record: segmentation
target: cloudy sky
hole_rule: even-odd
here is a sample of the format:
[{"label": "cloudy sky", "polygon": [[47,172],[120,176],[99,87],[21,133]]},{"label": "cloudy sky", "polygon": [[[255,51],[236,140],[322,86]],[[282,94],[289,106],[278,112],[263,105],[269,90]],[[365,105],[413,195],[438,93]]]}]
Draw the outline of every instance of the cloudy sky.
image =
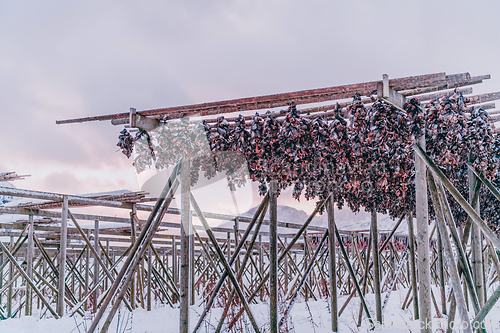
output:
[{"label": "cloudy sky", "polygon": [[81,193],[123,189],[139,190],[139,185],[131,161],[118,152],[116,144],[120,126],[112,126],[108,121],[79,124],[55,125],[56,120],[129,111],[130,106],[140,110],[332,86],[381,79],[383,72],[394,78],[443,71],[449,74],[469,72],[473,75],[491,74],[492,79],[474,88],[475,93],[500,91],[500,19],[500,1],[312,1],[278,0],[230,1],[20,1],[0,0],[0,172],[15,171],[20,174],[32,174],[30,178],[15,183],[17,187],[64,193]]}]

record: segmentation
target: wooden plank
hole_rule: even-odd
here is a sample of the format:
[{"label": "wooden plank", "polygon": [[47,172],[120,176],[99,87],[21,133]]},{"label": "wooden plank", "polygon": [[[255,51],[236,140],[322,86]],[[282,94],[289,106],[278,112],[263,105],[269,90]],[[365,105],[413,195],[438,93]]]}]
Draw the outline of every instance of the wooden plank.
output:
[{"label": "wooden plank", "polygon": [[[285,106],[291,101],[297,104],[302,104],[320,102],[337,99],[351,98],[356,92],[363,96],[367,96],[377,89],[377,81],[346,85],[317,89],[305,90],[287,93],[236,99],[183,106],[165,108],[139,111],[138,113],[144,116],[156,116],[160,115],[167,116],[168,119],[179,118],[195,115],[200,115],[202,116],[240,111],[264,109]],[[390,80],[388,84],[396,90],[410,89],[429,84],[431,85],[437,82],[445,82],[456,79],[458,77],[462,78],[467,77],[468,73],[456,75],[446,76],[444,72],[424,75],[413,76]],[[123,113],[56,121],[56,124],[78,123],[92,121],[97,121],[128,118],[130,113]]]}]

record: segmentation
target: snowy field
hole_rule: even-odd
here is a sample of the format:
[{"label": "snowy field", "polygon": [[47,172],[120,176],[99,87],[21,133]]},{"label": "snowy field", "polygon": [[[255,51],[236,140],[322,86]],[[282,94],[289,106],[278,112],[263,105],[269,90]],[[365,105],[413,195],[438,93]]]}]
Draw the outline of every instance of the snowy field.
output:
[{"label": "snowy field", "polygon": [[[179,310],[168,307],[160,307],[150,312],[140,309],[130,313],[121,311],[119,317],[116,316],[108,332],[119,333],[174,333],[179,331]],[[30,332],[45,333],[63,332],[84,333],[90,324],[91,319],[65,317],[59,320],[51,319],[38,320],[34,317],[24,317],[0,321],[0,333],[26,333]],[[331,332],[329,306],[325,300],[296,303],[291,314],[291,323],[285,332],[295,332],[322,333]],[[384,312],[384,325],[371,332],[398,333],[419,332],[419,321],[412,321],[411,310],[400,310],[407,291],[402,289],[392,292],[387,306]],[[346,309],[339,319],[339,332],[369,332],[368,325],[364,322],[360,328],[356,327],[359,308],[359,298],[354,298],[348,305]],[[263,333],[269,330],[266,324],[268,317],[268,308],[266,304],[258,304],[250,306]],[[492,333],[500,332],[500,305],[496,305],[486,320],[487,332]],[[221,308],[215,308],[206,317],[210,322],[203,325],[199,332],[214,332],[221,312]],[[445,332],[446,318],[434,318],[433,323],[434,332]],[[202,312],[202,307],[193,306],[190,313],[191,329],[195,326],[198,316]],[[374,314],[374,300],[373,295],[367,295],[367,303],[371,313]],[[339,300],[339,310],[348,297],[343,295]],[[249,322],[242,332],[253,332]],[[439,291],[434,289],[435,295],[438,295]],[[461,332],[462,330],[456,329],[452,332]],[[385,292],[381,300],[385,299]]]}]

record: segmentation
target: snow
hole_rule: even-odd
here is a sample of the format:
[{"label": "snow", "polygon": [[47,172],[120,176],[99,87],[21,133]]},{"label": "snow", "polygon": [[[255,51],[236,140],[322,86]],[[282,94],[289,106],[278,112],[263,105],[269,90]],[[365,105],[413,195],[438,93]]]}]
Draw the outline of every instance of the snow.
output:
[{"label": "snow", "polygon": [[[339,332],[380,333],[398,333],[419,332],[419,321],[412,321],[412,305],[406,310],[402,310],[401,306],[408,290],[402,288],[392,292],[388,305],[384,312],[384,326],[378,326],[374,331],[369,331],[365,316],[361,328],[356,327],[359,308],[359,298],[353,298],[339,318]],[[179,309],[162,306],[150,312],[140,309],[136,310],[131,314],[122,308],[112,323],[109,332],[128,333],[174,333],[179,331]],[[65,332],[85,332],[92,321],[90,315],[87,319],[65,317],[59,320],[51,319],[43,319],[39,320],[34,316],[0,321],[0,333],[20,333],[37,332],[42,333]],[[330,316],[328,303],[324,298],[323,300],[295,303],[291,313],[291,321],[288,325],[288,332],[299,332],[322,333],[331,332]],[[250,306],[262,333],[268,331],[267,323],[269,307],[265,304],[255,304]],[[500,305],[497,304],[486,319],[487,331],[491,333],[500,332]],[[221,308],[215,308],[207,316],[207,323],[203,324],[199,332],[214,332],[222,310]],[[199,315],[203,310],[202,306],[191,306],[190,311],[190,330],[194,327]],[[446,326],[447,318],[433,318],[433,327],[435,331]],[[365,298],[370,311],[374,315],[374,299],[373,294],[367,294]],[[348,297],[349,296],[340,296],[339,301],[339,310]],[[254,332],[248,322],[247,327],[243,327],[242,332]],[[433,293],[438,294],[439,290],[435,289]],[[384,293],[381,298],[386,298]],[[282,308],[286,307],[282,303]]]}]

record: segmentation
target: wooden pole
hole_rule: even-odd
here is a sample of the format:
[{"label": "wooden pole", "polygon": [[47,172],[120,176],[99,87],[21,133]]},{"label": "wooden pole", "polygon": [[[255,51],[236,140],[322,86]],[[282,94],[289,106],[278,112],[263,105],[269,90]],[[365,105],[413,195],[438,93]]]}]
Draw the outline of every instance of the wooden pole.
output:
[{"label": "wooden pole", "polygon": [[[14,270],[14,265],[12,260],[10,260],[9,269],[9,282],[8,280],[9,285],[7,295],[7,317],[10,318],[12,317],[12,306],[13,290]],[[14,236],[10,236],[10,248],[9,246],[10,251],[13,251],[14,247]]]},{"label": "wooden pole", "polygon": [[[190,194],[192,205],[195,210],[207,233],[212,244],[215,249],[218,256],[224,267],[224,268],[236,291],[243,307],[247,314],[253,328],[256,333],[260,332],[253,315],[250,309],[249,305],[241,288],[236,277],[231,268],[231,264],[227,261],[212,231],[199,207],[192,194]],[[233,263],[238,254],[239,248],[237,252],[235,249],[235,254],[232,259]],[[244,241],[242,239],[241,245]]]},{"label": "wooden pole", "polygon": [[190,207],[190,200],[189,196],[190,188],[190,161],[186,158],[182,158],[180,175],[181,179],[181,218],[180,255],[180,324],[179,333],[189,333],[189,278],[190,274],[189,267],[189,235],[190,227],[189,223]]},{"label": "wooden pole", "polygon": [[[136,227],[135,218],[137,211],[136,203],[132,205],[132,210],[130,214],[131,226],[131,244],[135,244],[136,234]],[[136,299],[137,281],[135,273],[131,278],[130,288],[131,288],[130,294],[130,298],[131,308],[134,309],[136,308]]]},{"label": "wooden pole", "polygon": [[[466,332],[472,332],[472,331],[464,297],[461,286],[460,279],[451,244],[444,220],[444,214],[442,208],[443,207],[442,202],[435,202],[435,213],[440,216],[436,220],[439,231],[442,236],[442,241],[447,263],[449,269],[451,285],[454,291],[455,299],[457,303],[461,318],[467,325],[465,327],[459,326]],[[439,189],[436,185],[434,179],[430,173],[429,175],[429,188],[433,196],[437,199]]]},{"label": "wooden pole", "polygon": [[192,220],[191,210],[189,208],[189,265],[189,277],[190,285],[189,283],[190,301],[190,305],[194,305],[195,303],[195,263],[196,265],[195,256],[195,243]]},{"label": "wooden pole", "polygon": [[306,269],[305,270],[303,275],[293,295],[292,296],[288,306],[285,311],[283,316],[279,323],[280,328],[284,324],[294,304],[310,273],[314,264],[317,259],[319,254],[323,248],[323,245],[326,240],[328,236],[328,229],[324,234],[321,240]]},{"label": "wooden pole", "polygon": [[[258,248],[259,264],[259,270],[261,275],[265,274],[264,273],[264,263],[263,248],[262,235],[259,235],[259,244]],[[264,290],[262,287],[260,290],[260,300],[263,301],[264,299]]]},{"label": "wooden pole", "polygon": [[348,270],[351,277],[354,283],[356,290],[358,293],[362,304],[368,319],[369,324],[371,329],[374,328],[374,324],[364,298],[363,294],[356,278],[355,272],[350,262],[350,260],[337,228],[334,228],[336,237],[338,242]]},{"label": "wooden pole", "polygon": [[413,295],[414,319],[414,320],[418,320],[420,318],[419,315],[418,294],[417,279],[416,258],[415,247],[415,237],[413,223],[413,216],[410,211],[408,215],[409,244],[410,257],[411,269],[411,280]]},{"label": "wooden pole", "polygon": [[328,238],[329,260],[328,270],[330,283],[330,301],[331,321],[331,325],[332,332],[338,332],[338,321],[337,300],[336,265],[336,257],[335,252],[336,248],[335,241],[335,224],[334,209],[334,205],[332,197],[330,197],[327,202],[326,205],[328,217]]},{"label": "wooden pole", "polygon": [[[98,263],[100,258],[99,237],[99,221],[97,218],[94,222],[94,248],[96,252],[95,251],[94,258],[94,270],[93,283],[94,287],[99,285],[99,278],[100,272]],[[95,313],[97,312],[99,292],[99,288],[95,288],[94,291],[93,296],[94,302],[92,312]]]},{"label": "wooden pole", "polygon": [[382,324],[382,313],[380,281],[380,275],[379,252],[378,238],[377,215],[375,209],[371,212],[372,236],[373,264],[374,290],[375,296],[376,318],[378,323]]},{"label": "wooden pole", "polygon": [[179,162],[174,168],[171,175],[144,225],[136,243],[130,247],[130,254],[124,263],[113,284],[109,290],[98,312],[89,328],[87,333],[93,333],[112,299],[116,296],[115,294],[120,286],[122,287],[110,312],[101,330],[101,333],[106,333],[119,306],[124,297],[130,282],[131,275],[133,275],[139,263],[140,257],[143,256],[147,246],[152,239],[168,207],[173,199],[173,196],[178,187],[178,182],[176,178],[179,170]]},{"label": "wooden pole", "polygon": [[[34,218],[32,214],[30,214],[29,217],[28,244],[27,242],[27,254],[26,258],[27,266],[27,276],[31,279],[33,279],[33,268],[34,246],[33,234],[34,230]],[[25,312],[25,316],[32,316],[32,291],[30,286],[28,282],[26,282],[26,293]],[[0,279],[3,279],[3,276],[0,275]]]},{"label": "wooden pole", "polygon": [[[471,238],[472,270],[474,283],[478,301],[480,306],[484,305],[485,298],[483,286],[483,269],[482,238],[480,229],[476,224],[472,223],[471,228]],[[469,185],[469,198],[471,207],[476,210],[478,214],[480,213],[479,200],[479,196],[475,196],[475,188],[476,182],[479,182],[473,171],[469,167],[468,171]]]},{"label": "wooden pole", "polygon": [[152,280],[151,282],[152,274],[152,252],[151,247],[149,247],[148,252],[148,259],[147,284],[147,311],[151,311],[152,307]]},{"label": "wooden pole", "polygon": [[[254,245],[265,215],[266,210],[264,209],[261,213],[248,247],[246,253],[237,273],[237,279],[241,284],[242,277],[244,273],[247,261],[251,256]],[[235,289],[233,289],[230,294],[229,298],[227,299],[225,308],[219,321],[218,327],[216,328],[216,332],[222,332],[222,327],[225,319],[227,315],[229,309],[233,301],[235,293]]]},{"label": "wooden pole", "polygon": [[[105,256],[109,258],[110,244],[109,240],[106,240],[106,247]],[[106,276],[104,287],[103,291],[108,289],[108,285],[111,280],[110,280],[108,276]],[[112,263],[110,263],[107,261],[105,261],[106,268],[109,272],[110,265],[112,265]]]},{"label": "wooden pole", "polygon": [[[432,333],[431,294],[430,260],[429,247],[428,214],[428,209],[426,164],[418,154],[415,154],[415,176],[416,208],[417,230],[417,246],[418,256],[417,261],[419,281],[419,310],[421,333]],[[420,146],[425,152],[425,133],[417,140]]]},{"label": "wooden pole", "polygon": [[[85,274],[84,291],[84,295],[87,295],[89,291],[90,267],[90,251],[89,246],[87,246],[85,254]],[[84,311],[88,311],[88,301],[84,301],[84,307],[83,305]],[[90,229],[87,229],[87,238],[90,239]]]},{"label": "wooden pole", "polygon": [[[436,178],[437,178],[441,181],[442,185],[446,188],[456,201],[469,216],[479,227],[483,233],[484,236],[490,240],[496,249],[500,250],[500,240],[467,201],[437,166],[434,162],[426,153],[424,149],[422,149],[418,144],[413,146],[414,150],[425,162],[434,173]],[[493,190],[491,192],[495,194]]]},{"label": "wooden pole", "polygon": [[[172,265],[173,279],[174,283],[177,288],[179,287],[178,280],[179,275],[178,272],[178,253],[176,241],[177,238],[174,234],[172,237]],[[176,297],[174,299],[174,303],[175,303],[181,300],[180,299]]]},{"label": "wooden pole", "polygon": [[64,194],[63,199],[61,225],[60,249],[59,258],[58,292],[57,301],[57,313],[59,317],[63,317],[64,315],[65,306],[64,302],[65,298],[65,270],[67,247],[67,228],[68,206],[68,196]]},{"label": "wooden pole", "polygon": [[[240,243],[238,248],[227,265],[231,266],[235,260],[238,253],[242,246],[245,242],[251,230],[260,216],[263,218],[268,205],[269,199],[269,194],[267,194],[262,201],[254,215],[245,232]],[[204,319],[211,307],[219,291],[223,284],[226,277],[228,276],[229,272],[225,271],[220,277],[216,285],[212,290],[212,294],[207,302],[203,311],[198,320],[198,322],[193,332],[197,332],[201,326]],[[259,239],[261,240],[261,235],[259,235]],[[194,208],[196,209],[196,204]]]},{"label": "wooden pole", "polygon": [[439,280],[441,299],[441,311],[443,315],[446,315],[447,311],[446,306],[446,299],[445,276],[444,267],[443,250],[442,241],[440,232],[438,227],[437,236],[437,241],[438,247],[437,252],[438,250],[437,256],[438,254],[438,264]]},{"label": "wooden pole", "polygon": [[270,333],[278,333],[278,302],[277,295],[278,289],[277,282],[278,284],[277,267],[277,226],[277,180],[271,180],[270,185],[270,189],[269,208],[270,212],[269,216],[270,220],[269,227],[269,268],[270,274],[269,281],[270,303]]}]

